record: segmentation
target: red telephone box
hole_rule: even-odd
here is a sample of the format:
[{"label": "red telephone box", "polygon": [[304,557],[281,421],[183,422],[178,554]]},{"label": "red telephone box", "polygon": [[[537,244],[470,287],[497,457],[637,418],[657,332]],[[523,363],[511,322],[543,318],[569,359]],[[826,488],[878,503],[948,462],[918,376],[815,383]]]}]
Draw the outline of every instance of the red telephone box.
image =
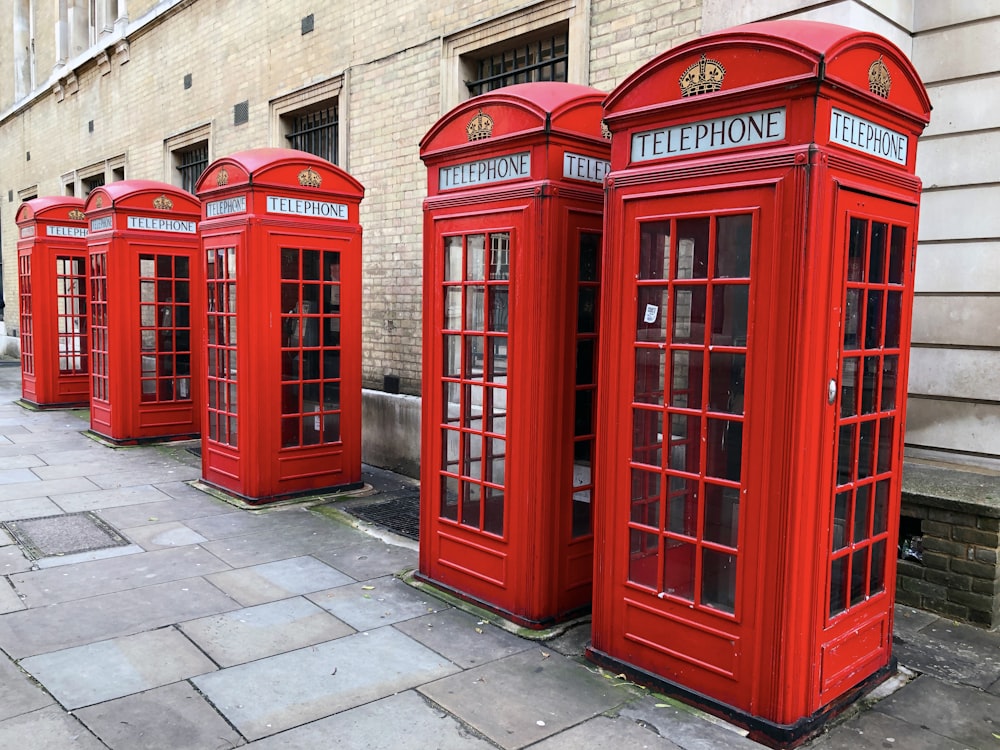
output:
[{"label": "red telephone box", "polygon": [[22,204],[16,213],[20,313],[22,392],[23,401],[39,408],[77,407],[88,405],[89,393],[86,278],[87,236],[83,199],[61,196],[32,199]]},{"label": "red telephone box", "polygon": [[116,443],[191,438],[200,433],[199,382],[200,372],[197,357],[197,316],[203,302],[197,262],[199,205],[194,196],[169,184],[144,180],[124,180],[93,189],[87,199],[91,350],[91,431]]},{"label": "red telephone box", "polygon": [[202,452],[203,480],[252,502],[266,502],[290,495],[361,486],[361,229],[358,209],[365,189],[346,172],[318,157],[297,150],[264,148],[241,152],[215,161],[203,174],[196,189],[205,209],[201,229],[207,292],[207,391]]},{"label": "red telephone box", "polygon": [[601,129],[602,92],[562,82],[514,85],[464,102],[442,118],[421,141],[421,156],[428,168],[428,196],[424,205],[424,298],[420,576],[531,627],[539,627],[590,606],[593,557],[592,472],[603,183],[610,146]]},{"label": "red telephone box", "polygon": [[929,119],[929,100],[913,68],[900,51],[878,35],[816,22],[778,21],[743,26],[686,43],[650,61],[608,96],[604,117],[614,137],[606,220],[607,248],[600,375],[597,558],[591,657],[680,692],[749,726],[762,740],[791,743],[890,669],[903,433],[920,181],[914,175],[916,141]]}]

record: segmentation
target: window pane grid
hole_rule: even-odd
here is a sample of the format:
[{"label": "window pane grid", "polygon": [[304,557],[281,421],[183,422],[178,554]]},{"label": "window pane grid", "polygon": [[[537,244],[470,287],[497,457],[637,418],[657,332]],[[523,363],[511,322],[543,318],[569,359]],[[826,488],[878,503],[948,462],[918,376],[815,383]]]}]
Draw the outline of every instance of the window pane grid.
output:
[{"label": "window pane grid", "polygon": [[21,343],[21,363],[23,374],[34,374],[35,370],[33,338],[32,288],[31,277],[31,257],[27,255],[21,255],[18,260]]},{"label": "window pane grid", "polygon": [[182,188],[189,192],[194,193],[197,182],[209,162],[208,155],[208,145],[207,140],[177,153],[178,164],[176,168],[180,174]]},{"label": "window pane grid", "polygon": [[595,425],[598,322],[600,318],[598,306],[601,270],[600,265],[601,234],[584,232],[580,235],[577,292],[577,322],[575,356],[575,396],[573,408],[574,432],[572,486],[571,537],[579,538],[592,533],[592,514],[593,482],[592,459],[595,448]]},{"label": "window pane grid", "polygon": [[107,287],[107,252],[91,253],[89,260],[90,314],[91,388],[91,399],[109,402],[108,377],[108,310]]},{"label": "window pane grid", "polygon": [[752,217],[742,213],[646,222],[640,225],[634,365],[630,582],[658,591],[661,599],[679,599],[690,605],[730,615],[736,612],[736,570],[739,554],[739,508],[743,485],[742,453]]},{"label": "window pane grid", "polygon": [[543,38],[501,51],[478,60],[476,79],[466,83],[470,95],[474,96],[514,84],[538,81],[567,81],[568,47],[568,34],[558,33]]},{"label": "window pane grid", "polygon": [[208,372],[207,436],[209,440],[233,447],[238,447],[238,394],[236,304],[236,251],[234,247],[224,248],[211,248],[206,250],[206,305]]},{"label": "window pane grid", "polygon": [[86,327],[86,261],[82,258],[56,257],[56,303],[59,361],[59,371],[63,374],[74,374],[88,372]]},{"label": "window pane grid", "polygon": [[191,375],[192,337],[190,301],[190,259],[184,256],[167,254],[142,254],[139,259],[141,400],[145,402],[163,402],[186,401],[191,399]]},{"label": "window pane grid", "polygon": [[444,237],[444,279],[442,283],[444,310],[442,381],[443,388],[441,490],[439,513],[441,518],[480,532],[500,536],[504,535],[505,459],[507,407],[507,351],[510,232]]}]

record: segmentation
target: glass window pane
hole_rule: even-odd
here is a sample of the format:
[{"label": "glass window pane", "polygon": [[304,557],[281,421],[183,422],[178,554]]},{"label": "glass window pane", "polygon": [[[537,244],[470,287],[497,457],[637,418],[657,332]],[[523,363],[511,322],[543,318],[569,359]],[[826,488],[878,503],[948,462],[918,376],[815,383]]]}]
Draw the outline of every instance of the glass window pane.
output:
[{"label": "glass window pane", "polygon": [[717,246],[715,278],[750,278],[750,261],[752,230],[752,216],[748,214],[719,217],[717,221]]},{"label": "glass window pane", "polygon": [[866,547],[857,550],[851,554],[851,572],[850,595],[850,605],[853,606],[861,602],[866,598],[869,573],[868,566],[868,548]]},{"label": "glass window pane", "polygon": [[[298,250],[290,248],[281,248],[281,279],[300,279],[301,277],[299,266],[299,254]],[[214,263],[209,265],[215,265]]]},{"label": "glass window pane", "polygon": [[602,235],[583,231],[580,235],[579,247],[580,251],[580,263],[578,279],[585,282],[599,281],[601,246]]},{"label": "glass window pane", "polygon": [[152,255],[141,255],[139,262],[139,276],[149,278],[155,277],[155,261]]},{"label": "glass window pane", "polygon": [[693,537],[697,536],[697,530],[699,501],[698,490],[699,485],[697,481],[680,477],[670,476],[668,487],[666,529],[672,533]]},{"label": "glass window pane", "polygon": [[875,422],[871,420],[860,423],[857,475],[857,479],[862,479],[872,476],[874,468],[875,447],[874,443],[875,437]]},{"label": "glass window pane", "polygon": [[442,478],[441,494],[439,508],[439,513],[440,517],[457,522],[458,514],[458,489],[459,483],[456,478],[446,476]]},{"label": "glass window pane", "polygon": [[464,327],[469,330],[483,331],[485,327],[485,310],[484,306],[485,294],[485,287],[481,285],[471,285],[466,287],[466,307]]},{"label": "glass window pane", "polygon": [[843,359],[841,378],[841,416],[846,418],[858,415],[858,380],[859,358],[852,357]]},{"label": "glass window pane", "polygon": [[460,432],[449,429],[441,429],[442,443],[442,470],[455,474],[459,473],[459,452]]},{"label": "glass window pane", "polygon": [[888,528],[888,516],[890,479],[885,479],[876,483],[875,488],[875,498],[873,520],[873,536],[886,532]]},{"label": "glass window pane", "polygon": [[487,486],[483,488],[484,495],[483,518],[483,531],[500,536],[504,534],[504,493],[502,489]]},{"label": "glass window pane", "polygon": [[[576,362],[575,380],[574,381],[576,385],[592,385],[596,383],[595,341],[592,339],[582,339],[577,341],[575,362]],[[639,359],[637,354],[637,369]],[[662,376],[662,364],[661,366],[661,378]]]},{"label": "glass window pane", "polygon": [[484,479],[492,484],[503,485],[505,482],[505,448],[506,442],[503,438],[488,437],[486,441],[487,452],[484,464]]},{"label": "glass window pane", "polygon": [[898,361],[899,359],[897,355],[888,355],[883,358],[882,367],[882,381],[880,411],[890,411],[896,408],[896,398],[898,367]]},{"label": "glass window pane", "polygon": [[712,343],[717,345],[732,346],[745,346],[747,338],[748,298],[749,289],[748,285],[728,285],[714,287],[713,292],[712,325]]},{"label": "glass window pane", "polygon": [[875,412],[877,407],[877,390],[880,364],[880,357],[876,356],[864,357],[863,364],[864,367],[861,412],[863,414],[871,414]]},{"label": "glass window pane", "polygon": [[490,336],[488,339],[490,350],[488,380],[495,383],[505,383],[508,370],[508,358],[507,354],[508,342],[506,337],[498,337]]},{"label": "glass window pane", "polygon": [[636,348],[635,353],[635,371],[633,400],[638,403],[663,405],[663,384],[665,361],[665,353],[664,349]]},{"label": "glass window pane", "polygon": [[844,556],[833,561],[831,565],[830,602],[829,613],[831,617],[846,610],[847,592],[847,564],[848,558]]},{"label": "glass window pane", "polygon": [[884,590],[885,586],[886,546],[886,540],[880,540],[872,545],[872,556],[870,577],[869,584],[869,595],[873,595]]},{"label": "glass window pane", "polygon": [[882,222],[874,221],[871,225],[871,240],[869,260],[868,279],[869,284],[882,284],[885,280],[885,259],[888,225]]},{"label": "glass window pane", "polygon": [[484,341],[484,336],[465,336],[465,352],[464,375],[467,379],[482,380],[484,375],[483,369]]},{"label": "glass window pane", "polygon": [[674,316],[673,327],[673,342],[678,343],[684,343],[705,344],[706,292],[705,285],[679,287],[675,289],[673,311]]},{"label": "glass window pane", "polygon": [[479,528],[480,523],[481,487],[478,483],[463,481],[461,484],[462,489],[461,494],[462,498],[461,519],[463,525]]},{"label": "glass window pane", "polygon": [[887,302],[885,326],[885,348],[895,348],[899,346],[900,340],[900,336],[902,292],[890,291],[887,295]]},{"label": "glass window pane", "polygon": [[740,489],[705,483],[705,502],[703,536],[705,540],[734,548],[737,548]]},{"label": "glass window pane", "polygon": [[701,595],[703,604],[730,613],[734,613],[735,603],[736,573],[736,555],[705,548],[702,552],[702,588]]},{"label": "glass window pane", "polygon": [[848,245],[848,281],[861,283],[864,279],[864,267],[865,249],[867,237],[867,226],[868,222],[862,219],[852,218],[850,222]]},{"label": "glass window pane", "polygon": [[846,546],[847,542],[847,531],[849,504],[851,497],[851,491],[837,493],[835,501],[834,517],[833,522],[833,530],[832,551],[836,551]]},{"label": "glass window pane", "polygon": [[746,356],[742,354],[720,353],[710,353],[709,410],[737,414],[742,414],[744,409],[744,381]]},{"label": "glass window pane", "polygon": [[888,282],[891,284],[900,285],[903,281],[903,276],[904,260],[906,253],[906,236],[907,232],[906,227],[893,225],[891,229],[891,234],[889,256],[889,271]]},{"label": "glass window pane", "polygon": [[462,238],[459,236],[450,236],[444,238],[444,281],[461,281],[463,277],[462,274]]},{"label": "glass window pane", "polygon": [[894,419],[892,416],[879,419],[878,457],[877,468],[878,473],[884,473],[890,471],[893,466],[893,461],[896,451],[896,444],[894,432]]},{"label": "glass window pane", "polygon": [[865,328],[865,347],[869,349],[876,349],[881,346],[883,338],[883,292],[879,290],[868,290],[868,297]]},{"label": "glass window pane", "polygon": [[638,279],[668,279],[670,269],[670,221],[643,223],[640,230],[640,241]]},{"label": "glass window pane", "polygon": [[578,291],[577,320],[577,331],[583,333],[591,333],[596,332],[597,324],[597,306],[598,290],[594,287],[581,287]]},{"label": "glass window pane", "polygon": [[510,235],[507,231],[490,234],[490,257],[489,259],[490,267],[489,280],[506,280],[510,278],[509,269],[509,257]]},{"label": "glass window pane", "polygon": [[475,281],[480,280],[485,280],[485,235],[479,234],[466,236],[466,242],[467,246],[466,279]]},{"label": "glass window pane", "polygon": [[662,419],[664,415],[660,411],[635,408],[633,412],[633,446],[632,457],[635,462],[659,467],[661,462]]},{"label": "glass window pane", "polygon": [[692,473],[700,473],[701,419],[697,416],[689,416],[678,414],[671,414],[670,419],[669,456],[668,465],[670,469]]},{"label": "glass window pane", "polygon": [[704,279],[708,277],[709,239],[710,218],[706,217],[687,219],[677,221],[677,237],[676,270],[675,279]]},{"label": "glass window pane", "polygon": [[636,341],[640,341],[662,343],[666,341],[667,304],[669,296],[667,287],[655,286],[642,286],[637,289]]},{"label": "glass window pane", "polygon": [[692,601],[694,597],[695,565],[698,546],[694,544],[674,539],[664,539],[663,591],[668,595]]},{"label": "glass window pane", "polygon": [[661,473],[632,468],[631,476],[630,522],[654,528],[660,528],[659,516],[661,477]]},{"label": "glass window pane", "polygon": [[461,377],[461,341],[462,337],[459,335],[444,335],[444,348],[443,376],[456,378]]},{"label": "glass window pane", "polygon": [[490,306],[487,331],[495,332],[507,332],[509,323],[509,297],[507,285],[492,285],[489,289],[489,304]]},{"label": "glass window pane", "polygon": [[464,390],[465,398],[463,406],[463,426],[474,429],[481,430],[483,422],[484,390],[483,386],[465,385]]},{"label": "glass window pane", "polygon": [[871,496],[871,484],[865,484],[858,486],[855,495],[855,502],[853,522],[853,542],[857,543],[869,538],[869,516]]},{"label": "glass window pane", "polygon": [[702,405],[703,371],[704,365],[704,350],[672,350],[671,355],[672,360],[670,402],[672,406],[684,408],[700,409]]},{"label": "glass window pane", "polygon": [[742,423],[734,420],[707,419],[707,426],[706,464],[705,475],[739,482],[741,477],[742,441]]},{"label": "glass window pane", "polygon": [[633,583],[653,590],[657,590],[657,576],[659,564],[659,535],[653,532],[630,529],[629,534],[630,552],[628,580]]},{"label": "glass window pane", "polygon": [[849,350],[858,349],[860,338],[860,328],[861,322],[860,309],[861,289],[852,288],[847,290],[844,317],[844,349]]},{"label": "glass window pane", "polygon": [[837,485],[844,485],[853,481],[854,477],[853,473],[855,466],[855,445],[856,425],[842,425],[839,431]]}]

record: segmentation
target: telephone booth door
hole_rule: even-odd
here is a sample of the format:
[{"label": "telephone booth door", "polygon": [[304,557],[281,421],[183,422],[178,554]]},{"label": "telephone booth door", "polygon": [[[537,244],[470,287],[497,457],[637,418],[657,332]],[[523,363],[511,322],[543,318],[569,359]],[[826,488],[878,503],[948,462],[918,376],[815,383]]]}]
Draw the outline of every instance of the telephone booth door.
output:
[{"label": "telephone booth door", "polygon": [[18,280],[19,284],[22,397],[24,402],[38,408],[60,408],[86,406],[89,401],[86,248],[86,228],[82,199],[70,197],[45,197],[25,202],[18,210],[16,220],[18,228]]},{"label": "telephone booth door", "polygon": [[91,431],[115,443],[192,438],[200,433],[196,318],[202,300],[196,256],[200,207],[194,196],[166,183],[131,179],[96,188],[87,198],[86,211],[89,224],[88,252],[91,312]]},{"label": "telephone booth door", "polygon": [[255,504],[308,493],[355,488],[361,483],[361,231],[357,212],[365,189],[344,171],[318,157],[290,149],[254,149],[221,158],[207,168],[196,190],[205,203],[201,231],[207,298],[205,429],[202,438],[202,476],[205,481]]},{"label": "telephone booth door", "polygon": [[870,686],[890,674],[897,533],[919,182],[914,176],[915,142],[930,113],[926,93],[905,57],[880,37],[829,24],[790,21],[750,24],[684,44],[649,62],[605,101],[605,120],[614,137],[606,214],[598,447],[595,589],[591,659],[687,698],[750,729],[753,737],[777,746],[798,742]]},{"label": "telephone booth door", "polygon": [[589,608],[593,570],[593,494],[594,421],[602,234],[602,184],[608,147],[600,128],[600,92],[576,85],[548,83],[512,86],[465,102],[440,120],[421,143],[421,155],[428,167],[428,197],[424,205],[424,388],[421,455],[421,555],[419,577],[483,605],[527,627],[541,627]]}]

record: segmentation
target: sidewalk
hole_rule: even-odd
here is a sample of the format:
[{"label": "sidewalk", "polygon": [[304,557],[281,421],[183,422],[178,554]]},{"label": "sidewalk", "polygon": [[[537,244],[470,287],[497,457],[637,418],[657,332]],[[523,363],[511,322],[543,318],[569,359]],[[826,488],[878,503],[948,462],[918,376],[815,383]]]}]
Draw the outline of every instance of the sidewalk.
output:
[{"label": "sidewalk", "polygon": [[[84,516],[62,518],[47,545],[90,536],[106,541],[121,533],[116,547],[27,558],[24,546],[0,529],[0,750],[208,750],[246,746],[255,750],[532,748],[536,750],[760,748],[732,727],[601,671],[582,657],[589,625],[581,622],[544,643],[519,637],[406,584],[395,575],[417,566],[417,544],[356,522],[349,526],[342,511],[294,506],[258,511],[241,510],[189,485],[200,477],[199,460],[182,445],[109,448],[85,436],[81,412],[30,412],[13,403],[21,394],[18,367],[0,366],[0,522],[91,512],[108,525],[103,529]],[[805,747],[827,750],[870,748],[1000,749],[1000,636],[906,608],[897,608],[896,655],[905,669],[894,693],[864,700]],[[383,496],[414,485],[408,478],[366,467],[364,480]]]}]

